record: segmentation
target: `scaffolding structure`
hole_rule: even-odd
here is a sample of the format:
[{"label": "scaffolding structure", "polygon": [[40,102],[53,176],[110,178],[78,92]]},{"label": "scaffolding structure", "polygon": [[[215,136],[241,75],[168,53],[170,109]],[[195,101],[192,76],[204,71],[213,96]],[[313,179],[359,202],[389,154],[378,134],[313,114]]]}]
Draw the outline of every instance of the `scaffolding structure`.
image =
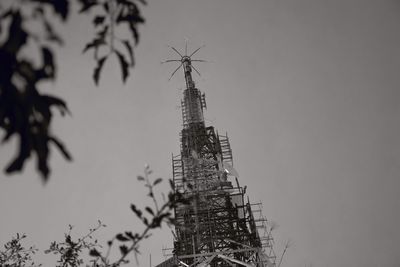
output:
[{"label": "scaffolding structure", "polygon": [[175,210],[175,227],[173,248],[164,250],[165,255],[171,257],[157,267],[184,266],[198,266],[202,267],[209,266],[215,267],[232,266],[269,266],[275,266],[276,257],[272,248],[273,240],[270,229],[267,225],[267,220],[262,216],[260,204],[252,204],[246,196],[246,189],[239,185],[238,174],[233,167],[233,158],[228,136],[218,134],[212,126],[205,126],[203,112],[206,107],[205,96],[196,87],[191,75],[192,69],[192,61],[191,57],[197,50],[189,56],[180,54],[177,50],[172,48],[181,56],[181,60],[170,60],[166,62],[179,61],[184,71],[186,86],[181,103],[183,123],[183,128],[180,134],[180,154],[172,156],[173,181],[175,186],[175,191],[182,194],[189,204],[180,204]]}]

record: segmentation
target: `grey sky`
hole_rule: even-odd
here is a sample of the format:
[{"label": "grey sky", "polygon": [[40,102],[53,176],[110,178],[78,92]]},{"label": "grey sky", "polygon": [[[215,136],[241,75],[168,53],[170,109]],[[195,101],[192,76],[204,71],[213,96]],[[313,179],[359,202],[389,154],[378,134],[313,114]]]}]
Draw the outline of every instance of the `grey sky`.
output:
[{"label": "grey sky", "polygon": [[[280,225],[275,234],[278,255],[287,239],[293,242],[282,265],[287,267],[314,266],[394,267],[400,264],[399,230],[400,220],[400,141],[400,74],[400,1],[347,0],[173,1],[150,1],[143,10],[147,22],[141,29],[141,42],[135,52],[137,65],[126,85],[121,84],[117,60],[106,63],[100,87],[95,88],[91,79],[93,63],[89,55],[80,55],[91,29],[82,18],[75,18],[62,29],[67,45],[60,51],[58,81],[45,88],[67,100],[74,116],[56,120],[53,131],[64,140],[74,157],[74,163],[68,163],[54,150],[51,161],[53,172],[49,183],[43,187],[31,161],[22,175],[3,177],[0,182],[0,241],[7,240],[14,232],[27,232],[30,241],[43,249],[53,240],[62,238],[68,224],[76,225],[76,234],[82,233],[100,219],[110,226],[101,232],[100,239],[106,240],[120,229],[135,229],[138,224],[129,210],[130,202],[146,204],[145,191],[136,181],[136,175],[141,174],[145,163],[150,163],[156,176],[171,177],[171,152],[178,153],[181,123],[179,103],[184,82],[181,71],[168,83],[174,65],[160,65],[160,60],[175,57],[166,44],[184,48],[184,38],[189,38],[189,49],[194,49],[203,44],[207,45],[196,55],[213,62],[195,66],[202,72],[202,77],[193,76],[200,90],[206,93],[208,109],[205,115],[208,123],[230,136],[235,166],[252,201],[263,201],[263,215]],[[148,254],[152,253],[153,263],[162,261],[162,246],[173,246],[170,231],[165,229],[143,245],[142,266],[148,265]],[[15,144],[1,146],[0,163],[3,167],[14,152]]]}]

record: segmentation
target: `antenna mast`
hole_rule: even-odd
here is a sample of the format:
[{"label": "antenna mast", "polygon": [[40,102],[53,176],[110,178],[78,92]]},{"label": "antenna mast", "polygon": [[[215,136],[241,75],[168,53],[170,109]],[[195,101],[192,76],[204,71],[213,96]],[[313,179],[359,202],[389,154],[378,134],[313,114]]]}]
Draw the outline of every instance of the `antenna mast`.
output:
[{"label": "antenna mast", "polygon": [[196,124],[200,123],[204,128],[204,123],[203,108],[206,108],[205,95],[200,92],[195,86],[195,83],[192,78],[192,68],[200,77],[200,73],[192,64],[192,62],[206,62],[205,60],[197,59],[191,59],[203,46],[200,47],[195,50],[189,55],[187,55],[187,42],[185,48],[185,54],[183,55],[175,48],[171,46],[170,47],[174,52],[180,56],[180,59],[170,59],[161,63],[180,62],[179,66],[174,70],[169,79],[171,79],[182,66],[186,83],[186,87],[183,94],[184,94],[183,100],[181,101],[183,121],[184,128],[188,128],[190,124]]},{"label": "antenna mast", "polygon": [[[203,110],[206,106],[205,97],[196,87],[192,77],[192,69],[200,75],[192,63],[206,61],[192,58],[201,48],[201,46],[188,56],[186,42],[184,55],[175,48],[170,47],[175,53],[179,55],[181,59],[170,59],[163,62],[178,62],[179,66],[174,70],[170,78],[171,79],[182,66],[186,85],[181,102],[182,109],[183,127],[181,134],[181,150],[179,155],[172,156],[173,179],[175,191],[183,195],[188,201],[188,205],[181,204],[175,208],[175,221],[174,248],[170,251],[171,258],[155,267],[170,267],[174,266],[187,267],[228,267],[241,265],[248,267],[275,267],[275,256],[272,246],[273,239],[267,227],[266,221],[257,205],[251,203],[245,197],[245,190],[239,185],[237,172],[233,167],[233,158],[228,136],[220,135],[215,131],[213,126],[206,126],[204,121]],[[259,229],[264,229],[265,236],[259,234]]]}]

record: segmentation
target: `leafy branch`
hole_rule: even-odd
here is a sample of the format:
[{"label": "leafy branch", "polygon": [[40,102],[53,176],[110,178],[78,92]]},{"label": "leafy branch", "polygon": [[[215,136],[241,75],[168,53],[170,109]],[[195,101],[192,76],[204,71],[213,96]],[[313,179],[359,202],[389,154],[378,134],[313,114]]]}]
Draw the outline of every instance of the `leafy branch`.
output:
[{"label": "leafy branch", "polygon": [[26,238],[26,235],[17,233],[16,237],[12,237],[12,240],[8,242],[4,245],[5,250],[0,252],[0,266],[9,267],[9,266],[18,267],[27,266],[38,267],[42,265],[36,265],[32,259],[32,255],[39,251],[33,246],[26,248],[22,246],[21,241]]},{"label": "leafy branch", "polygon": [[[123,83],[124,83],[129,75],[129,68],[133,68],[135,64],[133,50],[133,46],[137,45],[139,41],[139,34],[137,28],[138,25],[144,23],[144,19],[142,16],[139,8],[135,1],[123,0],[79,0],[82,5],[80,12],[87,12],[92,9],[97,11],[93,18],[92,22],[95,28],[99,28],[94,38],[85,47],[83,51],[84,53],[93,49],[94,53],[94,59],[96,60],[97,64],[94,70],[93,77],[96,84],[99,82],[100,74],[105,62],[109,57],[109,56],[114,54],[120,63]],[[131,38],[129,39],[118,37],[116,33],[116,27],[120,27],[125,25],[131,33]],[[108,46],[108,51],[100,53],[100,49]],[[124,48],[125,52],[121,50],[117,49],[117,41],[120,47]],[[145,0],[138,1],[144,5],[146,5]],[[124,54],[128,55],[129,60],[128,60]]]},{"label": "leafy branch", "polygon": [[[169,192],[167,201],[160,206],[154,192],[154,187],[162,182],[162,178],[158,178],[153,181],[149,180],[149,176],[152,172],[148,165],[145,168],[144,176],[138,176],[137,179],[145,183],[145,185],[148,189],[148,195],[153,201],[154,207],[146,206],[143,210],[138,208],[132,203],[130,207],[133,212],[141,221],[145,227],[142,232],[133,234],[131,231],[127,231],[119,233],[111,240],[108,243],[108,249],[105,255],[100,252],[95,248],[90,251],[90,255],[95,258],[96,263],[100,262],[104,265],[97,265],[95,266],[113,267],[122,266],[120,265],[130,263],[127,258],[129,254],[133,253],[137,262],[137,256],[139,252],[139,245],[141,241],[150,237],[151,235],[151,231],[157,228],[160,228],[163,222],[169,224],[174,224],[174,219],[171,211],[180,203],[184,204],[188,203],[181,194],[173,192],[173,184],[171,181],[170,183],[172,191]],[[112,262],[109,259],[110,251],[115,242],[119,243],[118,245],[120,253],[120,257],[116,260]]]},{"label": "leafy branch", "polygon": [[[4,132],[2,143],[9,142],[14,135],[19,140],[17,156],[8,165],[5,169],[5,173],[13,173],[21,171],[26,161],[34,154],[37,158],[37,169],[45,182],[51,173],[48,161],[50,154],[50,146],[54,146],[59,150],[66,160],[71,161],[72,156],[65,146],[51,131],[54,107],[63,115],[70,113],[65,100],[55,96],[41,93],[38,86],[41,82],[55,80],[57,72],[57,62],[53,47],[63,45],[63,40],[53,26],[53,22],[57,19],[64,23],[69,20],[71,0],[16,0],[0,4],[0,127]],[[137,45],[139,41],[138,25],[143,24],[144,19],[136,2],[147,4],[142,0],[77,0],[81,6],[80,13],[86,15],[92,14],[95,10],[93,22],[95,29],[99,29],[92,41],[85,46],[84,52],[93,49],[96,63],[93,75],[94,83],[98,85],[101,70],[106,60],[113,54],[118,58],[121,66],[122,79],[124,83],[129,75],[129,68],[133,68],[134,64],[133,46]],[[121,39],[116,36],[117,28],[128,27],[132,37],[127,39]],[[28,49],[40,55],[40,62],[35,62],[23,51]],[[100,55],[99,47],[110,47],[108,52]],[[117,40],[123,49],[117,49]],[[32,29],[30,25],[40,26]]]},{"label": "leafy branch", "polygon": [[[129,205],[131,210],[144,226],[142,231],[135,232],[127,230],[116,234],[112,239],[107,242],[107,246],[102,246],[95,237],[96,232],[102,228],[107,227],[100,220],[95,227],[89,230],[87,234],[75,240],[71,234],[73,227],[69,224],[69,231],[64,234],[64,238],[62,242],[53,241],[48,249],[43,252],[46,254],[53,254],[58,256],[56,267],[75,267],[79,266],[104,267],[117,267],[129,263],[128,256],[133,255],[138,262],[137,257],[140,252],[140,243],[151,236],[153,230],[161,227],[164,222],[169,225],[174,224],[173,210],[176,206],[188,203],[181,194],[174,192],[173,184],[170,180],[171,189],[168,194],[168,198],[161,203],[157,200],[155,187],[162,183],[162,178],[158,178],[154,180],[150,179],[151,169],[146,165],[143,176],[136,177],[148,190],[147,196],[152,199],[153,205],[147,206],[143,209],[137,207],[133,204]],[[5,251],[0,251],[0,266],[11,267],[28,266],[24,263],[32,262],[32,266],[40,266],[34,264],[31,257],[38,250],[33,247],[26,249],[20,245],[20,241],[27,236],[18,234],[16,239],[15,237],[5,245]],[[110,259],[111,252],[114,248],[119,250],[119,255],[114,259]],[[85,263],[83,255],[86,253],[91,257],[89,263]],[[102,251],[104,247],[108,247],[104,251]]]},{"label": "leafy branch", "polygon": [[65,241],[61,242],[52,242],[49,249],[44,251],[47,254],[51,253],[60,257],[57,263],[56,267],[73,267],[82,265],[84,262],[81,256],[83,250],[85,249],[89,250],[99,246],[97,239],[93,239],[93,234],[101,228],[106,227],[99,219],[98,224],[95,228],[89,230],[88,234],[80,238],[75,242],[73,240],[71,236],[71,230],[74,228],[69,224],[69,232],[65,236]]}]

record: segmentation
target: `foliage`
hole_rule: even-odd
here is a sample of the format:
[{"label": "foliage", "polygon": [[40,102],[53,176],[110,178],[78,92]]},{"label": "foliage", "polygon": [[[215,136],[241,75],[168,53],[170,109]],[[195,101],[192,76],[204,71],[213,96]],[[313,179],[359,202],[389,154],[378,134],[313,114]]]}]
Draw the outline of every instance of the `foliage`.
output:
[{"label": "foliage", "polygon": [[16,237],[12,237],[11,241],[7,242],[4,246],[4,251],[0,251],[0,266],[4,267],[8,267],[37,266],[41,266],[34,263],[32,259],[32,255],[39,251],[33,246],[26,248],[22,246],[21,241],[26,238],[26,234],[17,234]]},{"label": "foliage", "polygon": [[[124,231],[115,235],[115,237],[107,243],[108,248],[106,253],[103,253],[94,248],[90,250],[90,254],[94,259],[95,266],[107,267],[110,266],[115,267],[129,263],[127,257],[130,253],[134,254],[136,259],[139,252],[139,245],[141,241],[150,237],[151,235],[151,231],[161,227],[162,223],[164,222],[170,225],[174,223],[172,211],[179,203],[186,204],[188,203],[181,194],[173,191],[173,184],[170,180],[171,190],[168,195],[168,199],[163,200],[164,203],[160,206],[154,194],[154,187],[160,183],[163,179],[159,178],[153,181],[150,181],[149,176],[152,172],[147,165],[146,167],[144,176],[138,176],[138,180],[144,182],[146,187],[148,188],[148,195],[153,201],[153,207],[148,206],[144,208],[144,210],[138,208],[133,204],[130,205],[131,209],[141,221],[145,227],[144,230],[139,233],[133,233],[130,231]],[[114,247],[118,247],[121,256],[114,260],[109,259],[110,251]]]},{"label": "foliage", "polygon": [[[129,263],[128,257],[133,254],[137,260],[141,241],[150,237],[153,230],[161,227],[164,222],[170,225],[174,223],[172,212],[177,205],[188,203],[180,193],[174,193],[172,180],[170,181],[171,189],[167,199],[163,198],[163,204],[160,206],[154,192],[155,187],[163,181],[160,177],[152,181],[149,177],[152,172],[148,166],[146,166],[144,176],[138,176],[138,180],[144,183],[148,190],[148,196],[153,200],[153,207],[148,206],[143,209],[138,208],[132,203],[130,207],[135,216],[142,222],[144,228],[141,232],[123,231],[116,234],[112,239],[108,241],[106,246],[99,244],[94,235],[98,230],[106,226],[101,221],[85,235],[75,240],[72,236],[71,232],[73,228],[70,224],[69,231],[64,236],[64,240],[60,242],[55,241],[51,242],[49,249],[43,251],[47,254],[51,253],[58,256],[56,267],[74,267],[81,266],[104,267],[117,267]],[[25,263],[32,262],[32,266],[38,266],[33,264],[31,256],[38,250],[33,247],[29,249],[24,249],[20,244],[20,240],[26,237],[17,235],[18,238],[14,238],[6,244],[4,252],[0,251],[0,266],[29,266]],[[119,257],[112,258],[111,249],[118,250]],[[85,263],[83,252],[91,256],[89,261]]]},{"label": "foliage", "polygon": [[82,237],[77,239],[77,241],[73,241],[71,234],[73,227],[69,224],[69,232],[65,234],[64,241],[60,242],[53,241],[50,245],[49,249],[43,251],[47,254],[51,253],[59,256],[56,267],[69,267],[79,266],[85,263],[81,255],[84,250],[89,250],[94,249],[99,246],[97,239],[93,237],[94,233],[102,227],[106,227],[99,219],[98,224],[95,228],[89,230],[88,234]]},{"label": "foliage", "polygon": [[[68,21],[73,0],[12,0],[5,8],[4,1],[0,3],[0,127],[5,133],[2,142],[8,142],[13,136],[17,136],[19,143],[18,154],[5,169],[6,174],[22,170],[25,162],[32,154],[36,154],[37,160],[37,168],[44,181],[48,179],[50,171],[48,164],[50,145],[54,145],[63,155],[65,159],[72,160],[71,155],[62,142],[50,132],[53,114],[52,109],[57,108],[62,116],[69,113],[67,103],[62,99],[53,95],[41,93],[39,87],[40,82],[55,80],[57,71],[56,57],[53,47],[63,45],[63,40],[53,26],[56,19],[64,23]],[[129,68],[133,68],[134,62],[133,46],[137,45],[139,41],[138,25],[145,22],[137,3],[146,4],[145,0],[76,0],[80,7],[79,13],[88,16],[93,16],[92,22],[97,34],[87,44],[82,52],[94,51],[94,59],[96,63],[93,73],[93,79],[96,85],[99,81],[102,67],[108,58],[112,55],[116,56],[121,66],[122,79],[124,83],[129,75]],[[131,38],[120,39],[116,34],[117,27],[127,27],[131,33]],[[27,51],[35,53],[40,56],[40,65],[27,55]],[[36,31],[29,26],[37,24],[41,27]]]}]

